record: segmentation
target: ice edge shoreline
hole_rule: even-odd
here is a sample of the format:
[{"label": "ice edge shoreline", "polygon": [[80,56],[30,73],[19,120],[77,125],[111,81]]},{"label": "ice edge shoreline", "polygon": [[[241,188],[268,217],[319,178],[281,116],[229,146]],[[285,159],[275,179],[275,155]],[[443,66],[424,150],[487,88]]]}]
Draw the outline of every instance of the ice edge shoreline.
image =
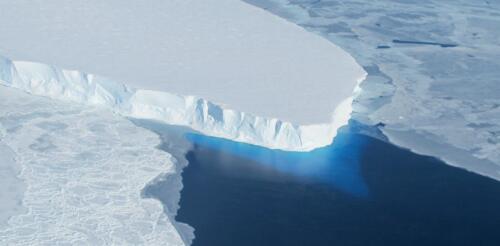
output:
[{"label": "ice edge shoreline", "polygon": [[366,72],[358,79],[353,95],[343,100],[334,110],[331,122],[311,125],[298,125],[273,118],[266,118],[222,107],[204,99],[194,96],[183,96],[161,91],[146,90],[133,88],[97,75],[89,74],[74,70],[66,70],[53,66],[35,62],[15,61],[0,57],[0,85],[16,88],[31,94],[87,105],[103,106],[122,116],[135,118],[156,120],[173,125],[187,126],[206,135],[224,138],[240,142],[289,151],[307,151],[330,144],[341,126],[346,125],[352,112],[352,101],[360,91],[359,84],[366,78]]}]

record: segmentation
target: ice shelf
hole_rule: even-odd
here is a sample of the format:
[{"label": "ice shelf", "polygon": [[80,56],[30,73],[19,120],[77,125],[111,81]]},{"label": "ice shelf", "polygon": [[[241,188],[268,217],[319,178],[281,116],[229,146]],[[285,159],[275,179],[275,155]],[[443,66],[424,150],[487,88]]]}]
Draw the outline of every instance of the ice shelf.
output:
[{"label": "ice shelf", "polygon": [[[98,76],[77,71],[60,69],[56,67],[39,63],[14,61],[4,58],[0,58],[0,84],[19,89],[29,93],[72,102],[73,103],[102,106],[124,116],[145,119],[154,119],[168,124],[188,126],[205,134],[277,149],[300,151],[304,151],[329,144],[336,134],[338,128],[346,124],[352,111],[351,107],[353,95],[347,96],[339,103],[331,114],[333,119],[322,124],[304,125],[298,125],[275,118],[268,118],[250,114],[236,110],[226,108],[195,96],[184,96],[161,91],[138,89]],[[356,93],[356,86],[351,94]]]},{"label": "ice shelf", "polygon": [[179,0],[165,1],[157,0],[144,2],[114,0],[105,2],[94,0],[77,2],[60,0],[37,2],[21,0],[0,3],[3,18],[14,20],[23,15],[23,21],[0,22],[0,54],[15,60],[34,61],[105,76],[124,83],[129,87],[187,95],[196,95],[218,105],[268,119],[273,118],[299,125],[330,124],[336,107],[351,95],[358,82],[364,78],[365,72],[349,54],[327,40],[264,10],[238,0]]}]

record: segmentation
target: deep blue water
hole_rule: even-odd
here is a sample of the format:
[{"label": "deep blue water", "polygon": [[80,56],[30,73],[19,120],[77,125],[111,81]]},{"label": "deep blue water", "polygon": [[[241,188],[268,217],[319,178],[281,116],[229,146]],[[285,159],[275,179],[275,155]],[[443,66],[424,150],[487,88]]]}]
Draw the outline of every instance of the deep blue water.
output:
[{"label": "deep blue water", "polygon": [[187,223],[195,228],[194,245],[327,245],[419,245],[500,245],[500,182],[449,166],[436,159],[418,155],[373,138],[353,133],[341,133],[332,145],[307,153],[293,153],[273,150],[190,133],[186,136],[196,146],[186,155],[190,165],[184,169],[180,208],[176,220]]}]

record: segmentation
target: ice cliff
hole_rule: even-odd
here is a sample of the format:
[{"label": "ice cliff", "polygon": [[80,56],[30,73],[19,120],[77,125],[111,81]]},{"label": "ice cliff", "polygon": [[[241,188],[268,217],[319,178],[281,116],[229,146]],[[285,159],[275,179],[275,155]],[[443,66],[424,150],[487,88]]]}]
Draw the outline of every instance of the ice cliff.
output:
[{"label": "ice cliff", "polygon": [[305,151],[330,144],[336,133],[338,128],[347,123],[352,110],[351,106],[354,95],[360,90],[357,86],[353,92],[353,96],[345,98],[332,112],[331,121],[323,124],[303,125],[298,125],[275,118],[266,118],[227,108],[195,96],[183,96],[161,91],[146,90],[129,87],[123,84],[95,75],[72,70],[61,69],[54,66],[31,62],[13,61],[6,58],[1,58],[0,67],[0,84],[22,90],[31,94],[81,104],[102,106],[110,109],[118,114],[128,117],[157,120],[169,124],[187,126],[208,135],[220,137],[271,148],[295,151]]}]

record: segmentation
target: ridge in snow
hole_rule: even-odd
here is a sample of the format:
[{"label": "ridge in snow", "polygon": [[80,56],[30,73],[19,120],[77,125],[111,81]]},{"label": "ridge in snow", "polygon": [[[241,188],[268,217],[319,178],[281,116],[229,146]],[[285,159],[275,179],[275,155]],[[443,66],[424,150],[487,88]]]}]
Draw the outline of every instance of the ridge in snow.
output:
[{"label": "ridge in snow", "polygon": [[338,129],[348,121],[352,110],[351,106],[354,95],[346,98],[336,105],[331,121],[323,124],[305,125],[297,125],[274,118],[266,118],[226,108],[195,96],[183,96],[161,91],[137,89],[110,80],[103,77],[72,70],[66,70],[43,64],[30,62],[14,61],[4,58],[0,58],[0,84],[19,89],[32,94],[83,104],[104,106],[123,116],[156,120],[170,124],[188,126],[205,134],[272,148],[294,151],[304,151],[330,144]]}]

